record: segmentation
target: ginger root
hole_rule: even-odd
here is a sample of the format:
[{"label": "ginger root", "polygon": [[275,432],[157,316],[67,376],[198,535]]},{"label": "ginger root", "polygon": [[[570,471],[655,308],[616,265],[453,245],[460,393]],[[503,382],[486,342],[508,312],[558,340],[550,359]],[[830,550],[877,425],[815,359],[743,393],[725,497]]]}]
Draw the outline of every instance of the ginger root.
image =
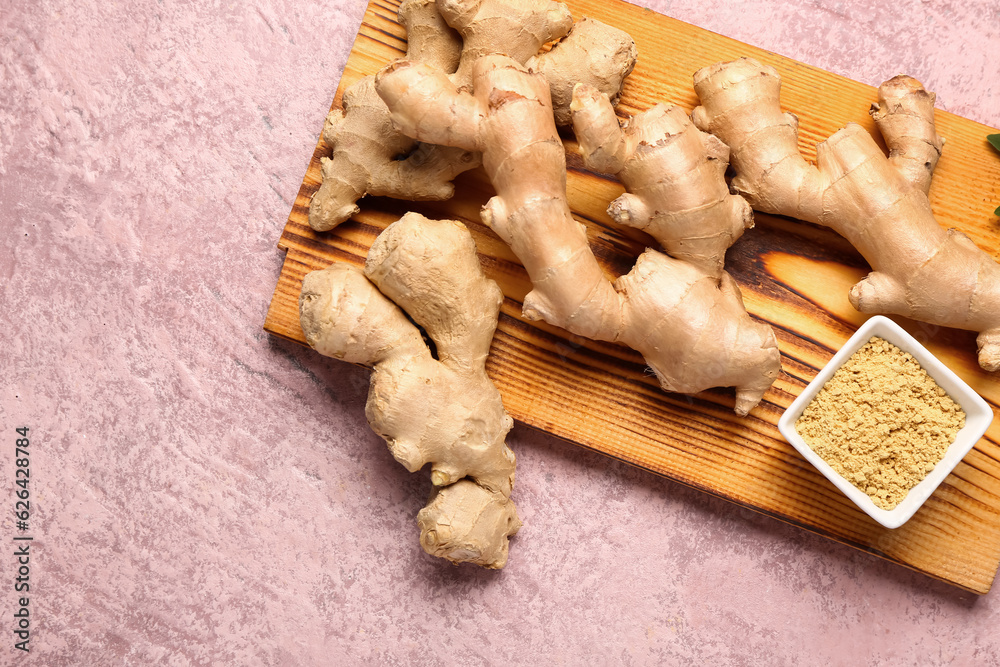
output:
[{"label": "ginger root", "polygon": [[483,57],[502,53],[522,64],[537,54],[543,45],[566,36],[573,26],[573,18],[565,4],[548,0],[438,0],[438,7],[445,21],[461,35],[463,42],[460,64],[452,80],[459,88],[471,84],[475,62]]},{"label": "ginger root", "polygon": [[637,59],[637,50],[634,40],[625,31],[585,17],[574,25],[567,36],[558,42],[548,51],[532,57],[525,64],[529,70],[543,74],[549,83],[556,126],[572,125],[571,107],[574,85],[587,85],[599,91],[608,97],[612,106],[617,105],[625,79],[633,70]]},{"label": "ginger root", "polygon": [[676,106],[660,104],[627,120],[621,125],[607,97],[592,87],[580,84],[574,90],[573,113],[574,128],[584,163],[590,169],[618,176],[627,191],[610,205],[608,213],[619,224],[643,230],[658,241],[665,251],[673,257],[696,264],[712,276],[721,274],[727,249],[753,224],[752,210],[746,200],[729,192],[725,174],[729,161],[729,148],[713,135],[698,130],[683,110]]},{"label": "ginger root", "polygon": [[[451,198],[454,190],[451,181],[458,175],[479,165],[478,156],[464,151],[421,145],[393,129],[385,106],[374,91],[374,76],[363,78],[345,91],[342,102],[344,109],[333,109],[327,117],[322,134],[325,145],[331,146],[331,156],[321,158],[322,184],[310,202],[309,223],[315,231],[327,231],[346,221],[360,210],[356,202],[366,194],[413,200],[441,200]],[[444,22],[433,0],[403,0],[398,12],[399,21],[407,30],[407,58],[417,59],[448,72],[454,72],[458,65],[462,46],[461,38]]]},{"label": "ginger root", "polygon": [[[645,231],[672,257],[688,264],[673,263],[652,274],[662,281],[667,274],[672,282],[685,275],[682,284],[698,285],[687,298],[712,304],[712,322],[701,321],[702,328],[675,327],[671,348],[677,355],[670,367],[669,378],[692,375],[692,366],[703,373],[698,380],[670,381],[670,386],[714,386],[722,382],[739,386],[736,411],[743,415],[757,403],[780,372],[780,355],[773,332],[766,324],[754,322],[746,312],[738,286],[723,269],[726,251],[753,223],[752,210],[744,198],[730,193],[725,178],[729,155],[728,147],[712,135],[696,129],[683,109],[661,103],[620,123],[607,96],[592,86],[579,84],[575,87],[571,109],[574,129],[585,167],[619,177],[627,191],[609,205],[608,213],[617,223]],[[726,331],[729,326],[739,329],[745,345],[729,346],[732,341],[723,335],[728,355],[699,337]],[[686,302],[681,306],[695,313],[700,311]],[[663,290],[671,289],[670,281],[664,281]],[[635,271],[649,270],[639,263]],[[628,275],[616,287],[627,285]],[[667,299],[665,290],[659,301]]]},{"label": "ginger root", "polygon": [[844,236],[870,264],[873,271],[849,291],[851,305],[863,313],[900,315],[928,323],[977,331],[979,365],[989,371],[1000,370],[1000,266],[961,232],[943,228],[935,221],[927,195],[931,177],[943,144],[933,128],[934,95],[911,77],[899,76],[883,84],[872,113],[891,153],[887,158],[868,132],[852,122],[817,146],[817,165],[808,164],[798,151],[798,118],[780,109],[780,77],[774,68],[746,58],[701,69],[694,76],[694,87],[701,101],[692,118],[699,128],[713,133],[730,147],[735,174],[731,184],[756,209],[826,226]]},{"label": "ginger root", "polygon": [[[567,126],[571,123],[570,108],[573,86],[578,83],[590,84],[606,94],[616,104],[620,96],[624,80],[633,69],[637,58],[637,50],[633,39],[624,31],[585,17],[574,24],[567,6],[551,0],[438,0],[438,5],[446,22],[461,34],[464,42],[460,66],[450,80],[461,89],[468,89],[472,84],[475,61],[490,55],[505,55],[535,71],[544,74],[549,84],[557,125]],[[539,53],[544,44],[557,40],[550,50]]]},{"label": "ginger root", "polygon": [[[458,221],[433,221],[410,212],[388,227],[374,242],[363,270],[341,262],[305,276],[300,299],[300,320],[308,343],[321,354],[374,368],[365,412],[372,429],[385,439],[394,458],[413,473],[429,463],[434,490],[428,505],[418,513],[421,546],[429,553],[456,562],[471,562],[487,568],[503,568],[508,556],[508,538],[522,526],[510,496],[514,481],[515,457],[504,441],[513,423],[503,407],[500,394],[484,371],[503,296],[497,284],[483,275],[472,236]],[[422,327],[435,346],[436,358],[414,323]]]},{"label": "ginger root", "polygon": [[415,139],[483,152],[483,165],[497,193],[482,210],[482,219],[509,245],[525,267],[533,287],[523,302],[523,315],[529,319],[542,319],[584,337],[626,344],[641,353],[666,390],[692,394],[714,386],[737,386],[736,412],[743,415],[756,405],[777,374],[773,332],[752,322],[743,307],[738,288],[728,276],[713,276],[695,265],[647,249],[631,272],[611,284],[591,251],[584,226],[574,220],[567,203],[565,153],[554,123],[548,81],[505,56],[479,57],[474,66],[473,94],[459,90],[447,76],[421,63],[398,61],[383,69],[376,77],[376,89],[391,111],[394,126]]}]

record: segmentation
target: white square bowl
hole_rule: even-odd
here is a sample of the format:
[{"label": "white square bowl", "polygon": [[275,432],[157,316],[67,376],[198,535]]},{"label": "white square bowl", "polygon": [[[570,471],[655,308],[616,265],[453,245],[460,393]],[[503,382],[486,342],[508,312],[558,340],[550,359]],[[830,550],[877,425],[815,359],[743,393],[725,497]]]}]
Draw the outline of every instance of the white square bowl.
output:
[{"label": "white square bowl", "polygon": [[[993,412],[989,405],[971,388],[895,322],[883,316],[874,316],[868,320],[845,344],[785,412],[778,422],[778,427],[783,436],[815,467],[868,515],[887,528],[897,528],[908,521],[979,440],[992,422]],[[843,477],[811,449],[795,429],[795,423],[828,380],[849,358],[873,337],[882,338],[913,356],[923,368],[964,410],[967,420],[942,459],[922,481],[910,490],[906,497],[891,511],[876,506],[869,496]]]}]

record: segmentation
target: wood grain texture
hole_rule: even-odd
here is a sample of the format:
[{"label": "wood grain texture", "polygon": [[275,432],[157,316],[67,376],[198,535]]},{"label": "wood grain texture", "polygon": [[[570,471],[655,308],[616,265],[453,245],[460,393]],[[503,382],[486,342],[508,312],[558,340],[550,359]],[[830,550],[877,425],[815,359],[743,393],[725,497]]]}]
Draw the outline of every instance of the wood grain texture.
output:
[{"label": "wood grain texture", "polygon": [[[782,354],[783,372],[757,409],[744,419],[732,413],[733,390],[718,389],[692,397],[663,393],[636,353],[618,346],[585,340],[544,324],[520,319],[521,301],[530,288],[525,272],[506,246],[479,222],[479,210],[493,192],[480,169],[460,176],[452,201],[418,204],[366,197],[360,215],[332,232],[317,234],[307,226],[308,204],[320,183],[319,158],[329,152],[320,140],[278,245],[288,253],[264,326],[272,334],[304,343],[296,303],[304,274],[338,260],[362,265],[373,238],[408,209],[430,216],[462,220],[474,234],[486,273],[500,284],[506,297],[488,368],[514,418],[526,424],[977,593],[990,590],[1000,558],[1000,419],[912,520],[897,530],[884,529],[864,514],[783,441],[775,426],[782,412],[866,318],[847,302],[848,289],[869,270],[864,261],[844,240],[827,230],[783,218],[757,215],[757,224],[729,252],[726,266],[740,285],[750,314],[774,326]],[[697,68],[746,55],[774,65],[784,78],[782,104],[800,117],[800,149],[811,160],[817,143],[851,120],[876,133],[867,111],[877,94],[873,88],[622,2],[599,0],[568,1],[575,18],[589,16],[629,31],[638,43],[639,63],[626,85],[620,109],[632,114],[665,100],[691,110],[697,102],[690,79]],[[1000,199],[1000,162],[984,138],[995,129],[943,112],[937,112],[938,131],[948,140],[929,195],[939,223],[962,230],[996,259],[1000,248],[1000,222],[991,212]],[[566,135],[569,168],[568,194],[575,216],[587,225],[595,253],[611,278],[626,272],[650,240],[640,233],[615,227],[604,210],[623,190],[617,181],[588,172],[582,166],[572,136]],[[344,89],[403,53],[405,33],[394,19],[398,4],[389,0],[371,1],[333,103],[338,107]],[[999,410],[1000,376],[980,371],[975,358],[975,334],[896,319]]]}]

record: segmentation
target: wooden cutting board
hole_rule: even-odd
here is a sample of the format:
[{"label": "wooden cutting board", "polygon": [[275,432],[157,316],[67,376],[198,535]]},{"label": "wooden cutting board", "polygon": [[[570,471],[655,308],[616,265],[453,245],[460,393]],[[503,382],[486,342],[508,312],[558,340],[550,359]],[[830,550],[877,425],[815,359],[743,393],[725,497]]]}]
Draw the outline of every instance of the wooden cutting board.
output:
[{"label": "wooden cutting board", "polygon": [[[521,320],[521,301],[530,288],[525,272],[506,246],[479,222],[479,210],[493,192],[480,169],[459,177],[454,200],[420,205],[379,198],[364,198],[360,215],[331,232],[315,234],[307,224],[308,205],[320,182],[319,158],[329,151],[320,139],[278,245],[288,252],[264,326],[271,334],[304,343],[296,304],[304,274],[339,260],[362,265],[373,238],[410,208],[429,216],[462,220],[473,232],[487,273],[500,284],[506,297],[488,368],[515,420],[980,594],[990,590],[1000,559],[1000,418],[914,518],[897,530],[884,529],[865,515],[785,442],[775,427],[781,413],[866,318],[847,302],[848,289],[869,270],[859,255],[833,232],[787,219],[757,215],[757,225],[730,250],[726,266],[741,286],[749,313],[773,326],[782,352],[783,373],[758,407],[745,419],[732,413],[733,391],[721,388],[692,397],[662,393],[637,354],[623,347],[585,340],[544,324]],[[620,1],[569,0],[574,18],[589,16],[628,31],[638,43],[639,63],[626,85],[619,110],[632,114],[665,100],[692,109],[697,103],[690,77],[699,67],[747,55],[777,67],[783,78],[783,106],[799,115],[801,151],[811,160],[815,144],[852,120],[875,132],[867,110],[876,99],[875,89]],[[994,129],[944,112],[937,112],[938,131],[948,140],[929,195],[940,224],[960,229],[998,259],[1000,222],[991,212],[1000,202],[1000,160],[984,139]],[[627,272],[649,240],[639,233],[615,227],[604,210],[623,190],[617,182],[583,170],[573,138],[567,134],[569,200],[578,219],[587,224],[595,252],[611,278]],[[333,104],[339,106],[343,89],[403,54],[405,33],[395,20],[396,0],[374,0],[369,4]],[[984,397],[997,413],[1000,402],[1000,375],[981,372],[975,360],[975,334],[896,319]]]}]

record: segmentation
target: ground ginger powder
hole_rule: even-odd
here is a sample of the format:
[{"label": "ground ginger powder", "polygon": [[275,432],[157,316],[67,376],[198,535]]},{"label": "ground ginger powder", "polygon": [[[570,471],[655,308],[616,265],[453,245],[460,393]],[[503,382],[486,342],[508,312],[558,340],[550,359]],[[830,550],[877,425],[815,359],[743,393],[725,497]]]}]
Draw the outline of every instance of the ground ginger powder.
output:
[{"label": "ground ginger powder", "polygon": [[879,508],[891,510],[927,475],[942,458],[965,422],[965,413],[927,373],[912,356],[881,338],[873,337],[832,376],[796,422],[796,429],[812,450],[842,476],[868,495]]}]

